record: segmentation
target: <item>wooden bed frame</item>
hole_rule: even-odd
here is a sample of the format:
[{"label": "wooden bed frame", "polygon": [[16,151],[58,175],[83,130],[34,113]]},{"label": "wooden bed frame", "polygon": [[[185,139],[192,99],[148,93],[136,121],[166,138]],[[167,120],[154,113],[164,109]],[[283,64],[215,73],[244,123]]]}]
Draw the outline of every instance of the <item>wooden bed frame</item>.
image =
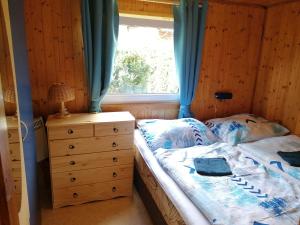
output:
[{"label": "wooden bed frame", "polygon": [[173,204],[167,196],[157,180],[156,180],[136,146],[134,146],[135,156],[135,160],[134,183],[146,207],[149,212],[150,216],[155,224],[160,225],[186,225],[182,218]]}]

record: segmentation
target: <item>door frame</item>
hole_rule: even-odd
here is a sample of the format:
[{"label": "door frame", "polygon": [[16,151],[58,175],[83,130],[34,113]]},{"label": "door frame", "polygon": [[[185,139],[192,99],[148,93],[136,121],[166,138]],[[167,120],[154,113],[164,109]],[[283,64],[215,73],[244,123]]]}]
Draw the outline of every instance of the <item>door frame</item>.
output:
[{"label": "door frame", "polygon": [[0,154],[0,225],[19,225],[18,208],[16,202],[16,197],[13,190],[13,183],[10,164],[9,155],[8,133],[7,128],[6,119],[4,107],[2,88],[1,79],[0,81],[0,141],[1,145]]},{"label": "door frame", "polygon": [[[1,145],[0,152],[0,225],[18,225],[21,223],[25,225],[29,224],[28,200],[24,197],[27,197],[26,193],[27,189],[23,187],[23,181],[26,185],[26,177],[24,180],[25,175],[22,174],[22,191],[21,209],[17,206],[16,196],[14,192],[13,184],[13,180],[11,172],[9,153],[8,132],[5,114],[2,88],[1,79],[0,81],[0,141]],[[16,95],[17,96],[15,69],[14,56],[13,52],[12,37],[8,4],[8,0],[0,0],[0,15],[4,19],[6,31],[10,54],[13,77]],[[18,98],[16,98],[17,111],[19,112],[18,102]],[[19,122],[19,136],[21,136],[20,121]],[[23,203],[26,209],[21,212]],[[20,151],[23,152],[22,145],[20,145]],[[22,173],[25,173],[25,170],[22,170]]]}]

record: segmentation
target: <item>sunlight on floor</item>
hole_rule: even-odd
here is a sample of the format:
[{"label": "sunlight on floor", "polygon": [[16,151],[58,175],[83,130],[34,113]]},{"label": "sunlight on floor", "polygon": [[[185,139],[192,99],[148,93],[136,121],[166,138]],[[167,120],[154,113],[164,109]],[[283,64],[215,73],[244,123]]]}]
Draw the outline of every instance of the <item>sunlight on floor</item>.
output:
[{"label": "sunlight on floor", "polygon": [[124,197],[111,200],[94,202],[77,206],[73,206],[56,209],[53,209],[48,206],[42,208],[42,225],[152,225],[151,219],[146,210],[146,209],[137,192],[134,190],[133,198]]}]

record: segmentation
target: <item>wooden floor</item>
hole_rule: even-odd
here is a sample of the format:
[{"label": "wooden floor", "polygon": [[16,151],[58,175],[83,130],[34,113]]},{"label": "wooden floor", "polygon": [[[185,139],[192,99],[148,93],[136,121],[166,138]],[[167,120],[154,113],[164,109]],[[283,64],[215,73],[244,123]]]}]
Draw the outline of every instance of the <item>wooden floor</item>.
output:
[{"label": "wooden floor", "polygon": [[125,197],[104,201],[100,201],[74,206],[65,207],[56,209],[52,209],[51,202],[51,188],[49,166],[49,161],[45,160],[38,164],[40,199],[42,221],[41,225],[153,225],[152,221],[137,191],[134,189],[132,198]]},{"label": "wooden floor", "polygon": [[133,198],[129,198],[125,197],[106,201],[102,201],[84,204],[77,206],[66,207],[57,209],[51,209],[49,203],[47,199],[43,202],[42,211],[42,225],[153,225],[149,216],[136,190],[134,190]]}]

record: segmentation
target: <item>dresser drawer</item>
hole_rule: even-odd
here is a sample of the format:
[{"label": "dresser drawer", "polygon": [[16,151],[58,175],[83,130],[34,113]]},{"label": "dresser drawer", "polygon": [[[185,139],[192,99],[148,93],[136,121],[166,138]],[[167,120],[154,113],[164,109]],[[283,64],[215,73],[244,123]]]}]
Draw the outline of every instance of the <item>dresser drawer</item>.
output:
[{"label": "dresser drawer", "polygon": [[8,132],[8,137],[9,143],[13,143],[20,142],[19,137],[19,133],[18,129],[9,129]]},{"label": "dresser drawer", "polygon": [[11,165],[12,175],[13,178],[21,178],[21,161],[11,161]]},{"label": "dresser drawer", "polygon": [[17,178],[13,180],[13,182],[14,192],[18,194],[21,194],[21,178]]},{"label": "dresser drawer", "polygon": [[77,139],[55,140],[49,141],[50,153],[51,157],[71,155],[89,153],[94,153],[108,151],[126,149],[131,149],[133,146],[133,134],[128,134],[126,135],[111,136],[103,137],[83,138]]},{"label": "dresser drawer", "polygon": [[62,188],[81,185],[106,182],[116,180],[133,178],[133,164],[128,165],[123,165],[111,167],[98,168],[78,171],[78,170],[74,171],[57,173],[52,173],[52,188]]},{"label": "dresser drawer", "polygon": [[108,122],[99,124],[95,124],[95,136],[104,136],[122,134],[129,134],[133,133],[134,129],[134,121],[127,121],[125,122]]},{"label": "dresser drawer", "polygon": [[75,138],[88,137],[92,137],[94,134],[94,129],[92,124],[87,124],[83,125],[74,125],[58,127],[52,127],[48,129],[48,136],[49,140],[62,139]]},{"label": "dresser drawer", "polygon": [[20,144],[18,143],[10,143],[9,146],[10,156],[11,160],[21,160],[20,149]]},{"label": "dresser drawer", "polygon": [[68,205],[74,205],[86,202],[98,200],[104,200],[124,196],[132,196],[132,179],[124,179],[122,180],[118,180],[110,182],[98,183],[86,185],[72,187],[59,189],[53,189],[53,207],[55,208]]},{"label": "dresser drawer", "polygon": [[60,157],[55,157],[51,158],[51,169],[52,173],[63,172],[78,170],[90,169],[111,166],[124,165],[133,163],[133,150],[121,150],[119,151],[115,151],[99,153],[84,154],[80,155],[75,155]]}]

